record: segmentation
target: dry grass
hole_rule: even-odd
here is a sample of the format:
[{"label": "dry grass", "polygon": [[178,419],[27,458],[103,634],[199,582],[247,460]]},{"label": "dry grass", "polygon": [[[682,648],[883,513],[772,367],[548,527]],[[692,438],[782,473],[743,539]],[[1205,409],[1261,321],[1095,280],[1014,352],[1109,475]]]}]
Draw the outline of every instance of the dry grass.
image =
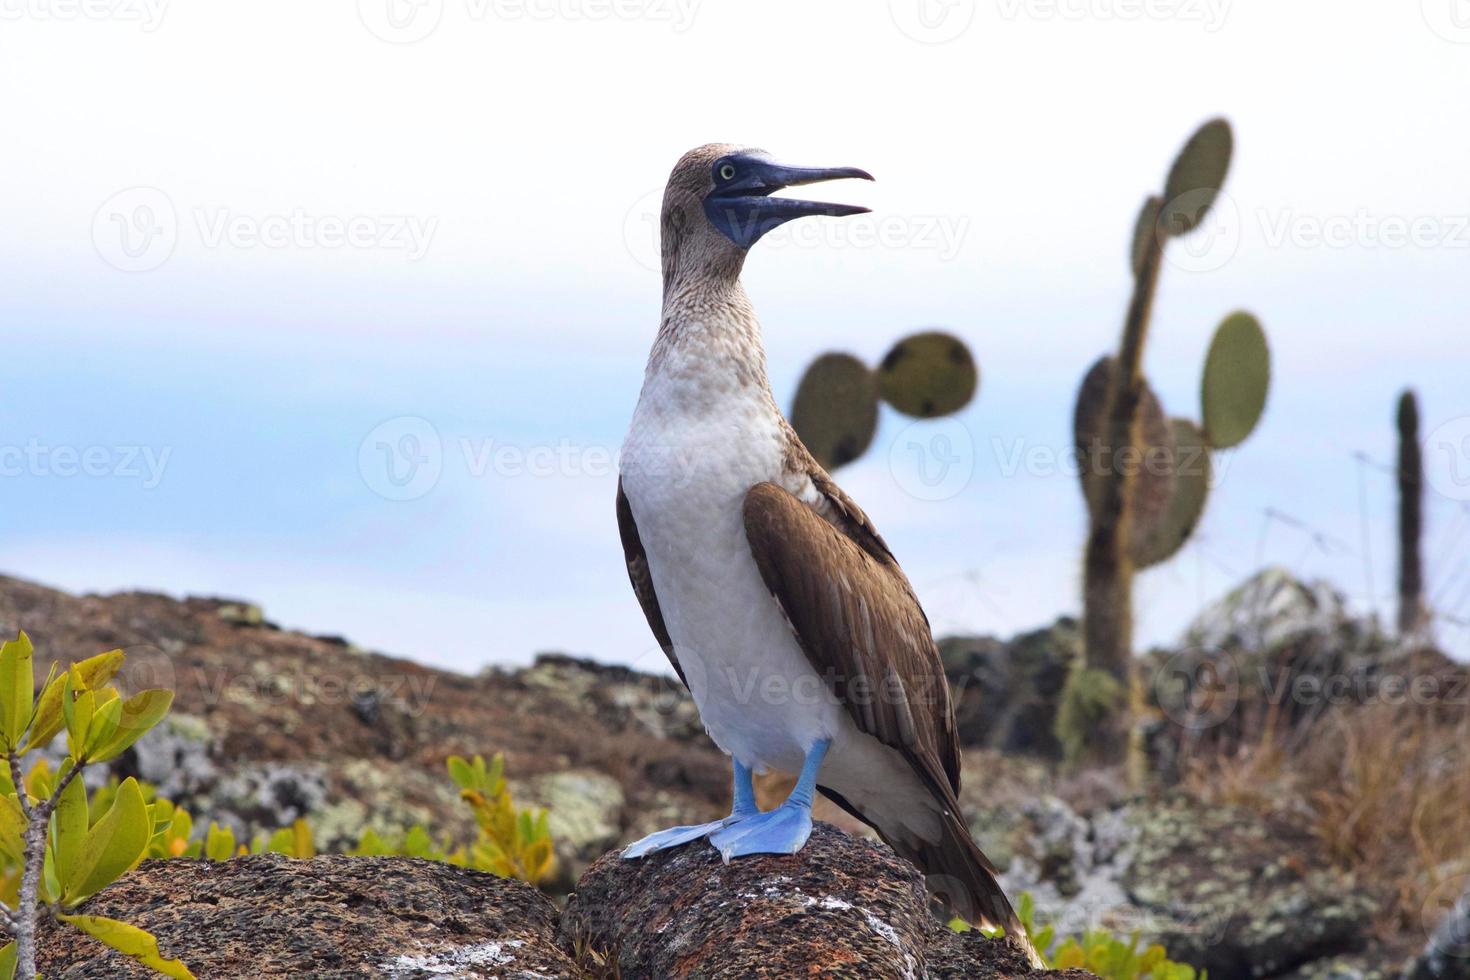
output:
[{"label": "dry grass", "polygon": [[1186,779],[1193,791],[1206,800],[1248,806],[1309,826],[1323,842],[1332,860],[1390,901],[1390,914],[1380,921],[1386,932],[1420,928],[1433,893],[1447,878],[1470,873],[1470,714],[1437,706],[1378,703],[1335,708],[1305,727],[1285,729],[1270,715],[1259,738],[1225,755],[1191,760]]}]

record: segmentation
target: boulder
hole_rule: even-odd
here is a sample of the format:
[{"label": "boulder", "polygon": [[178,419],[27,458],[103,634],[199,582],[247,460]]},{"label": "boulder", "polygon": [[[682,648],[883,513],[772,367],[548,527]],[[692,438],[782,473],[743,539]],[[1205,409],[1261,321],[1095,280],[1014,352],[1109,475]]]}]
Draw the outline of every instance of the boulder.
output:
[{"label": "boulder", "polygon": [[[412,859],[325,856],[299,861],[276,855],[258,855],[221,863],[198,860],[150,861],[82,905],[83,913],[121,919],[154,933],[164,955],[181,959],[198,977],[213,980],[278,977],[349,978],[383,977],[404,980],[432,977],[482,978],[581,977],[585,974],[556,943],[556,908],[538,891],[522,883],[448,865]],[[56,980],[141,980],[157,976],[67,926],[49,922],[41,933],[40,973]]]},{"label": "boulder", "polygon": [[939,641],[941,656],[953,695],[958,731],[962,744],[1053,759],[1061,758],[1061,747],[1054,734],[1054,720],[1061,692],[1071,665],[1080,654],[1081,640],[1077,620],[1064,616],[1048,627],[1019,634],[1009,641],[983,636],[948,636]]},{"label": "boulder", "polygon": [[932,913],[920,873],[882,844],[848,836],[830,825],[818,823],[807,846],[797,855],[747,857],[725,864],[710,845],[700,842],[631,861],[614,851],[600,858],[579,881],[561,921],[564,946],[599,951],[610,969],[625,977],[736,978],[807,976],[910,978],[1017,977],[1033,975],[1022,950],[1008,941],[987,939],[975,932],[955,933]]}]

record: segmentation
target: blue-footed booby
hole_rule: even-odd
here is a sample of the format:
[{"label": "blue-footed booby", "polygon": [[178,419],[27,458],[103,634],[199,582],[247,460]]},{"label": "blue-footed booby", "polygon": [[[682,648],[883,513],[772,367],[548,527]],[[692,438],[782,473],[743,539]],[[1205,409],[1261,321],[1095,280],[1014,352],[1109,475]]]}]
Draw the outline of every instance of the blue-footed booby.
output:
[{"label": "blue-footed booby", "polygon": [[[796,853],[810,836],[813,793],[819,791],[874,828],[897,852],[914,862],[955,915],[999,927],[1029,946],[992,866],[973,841],[958,808],[960,755],[950,695],[930,626],[911,585],[874,525],[808,452],[772,399],[758,319],[739,279],[747,251],[761,236],[788,220],[809,215],[848,216],[868,209],[771,196],[787,186],[844,178],[873,179],[857,168],[801,168],[778,164],[762,151],[715,143],[685,153],[672,172],[661,207],[663,313],[621,459],[617,514],[629,577],[654,635],[692,695],[710,737],[733,760],[733,812],[721,821],[657,832],[624,850],[629,859],[705,838],[725,856]],[[800,775],[788,799],[772,811],[758,810],[751,775],[769,768]],[[674,454],[691,466],[677,476],[667,462]]]}]

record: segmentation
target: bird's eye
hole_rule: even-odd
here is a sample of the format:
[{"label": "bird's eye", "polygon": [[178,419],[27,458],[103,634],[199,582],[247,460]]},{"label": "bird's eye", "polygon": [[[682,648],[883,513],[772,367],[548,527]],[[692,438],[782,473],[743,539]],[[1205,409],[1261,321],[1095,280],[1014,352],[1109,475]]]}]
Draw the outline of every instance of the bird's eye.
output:
[{"label": "bird's eye", "polygon": [[727,181],[731,179],[735,176],[736,170],[732,163],[725,163],[720,165],[718,173],[721,179]]}]

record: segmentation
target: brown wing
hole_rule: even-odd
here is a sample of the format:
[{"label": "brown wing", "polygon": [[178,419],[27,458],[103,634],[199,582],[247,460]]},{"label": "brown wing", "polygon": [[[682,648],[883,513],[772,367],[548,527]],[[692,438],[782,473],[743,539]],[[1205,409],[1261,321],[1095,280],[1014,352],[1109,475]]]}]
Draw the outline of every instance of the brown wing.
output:
[{"label": "brown wing", "polygon": [[668,631],[664,622],[653,585],[646,555],[626,496],[619,481],[616,502],[617,517],[627,570],[632,587],[650,627],[663,651],[681,680],[688,687],[687,680],[676,658]]},{"label": "brown wing", "polygon": [[797,640],[818,672],[823,674],[860,729],[905,754],[921,775],[936,783],[935,792],[958,794],[960,761],[949,690],[929,624],[908,581],[867,516],[820,469],[810,473],[820,497],[810,506],[776,484],[762,482],[749,490],[744,500],[744,521],[749,544],[764,581],[791,624]]}]

